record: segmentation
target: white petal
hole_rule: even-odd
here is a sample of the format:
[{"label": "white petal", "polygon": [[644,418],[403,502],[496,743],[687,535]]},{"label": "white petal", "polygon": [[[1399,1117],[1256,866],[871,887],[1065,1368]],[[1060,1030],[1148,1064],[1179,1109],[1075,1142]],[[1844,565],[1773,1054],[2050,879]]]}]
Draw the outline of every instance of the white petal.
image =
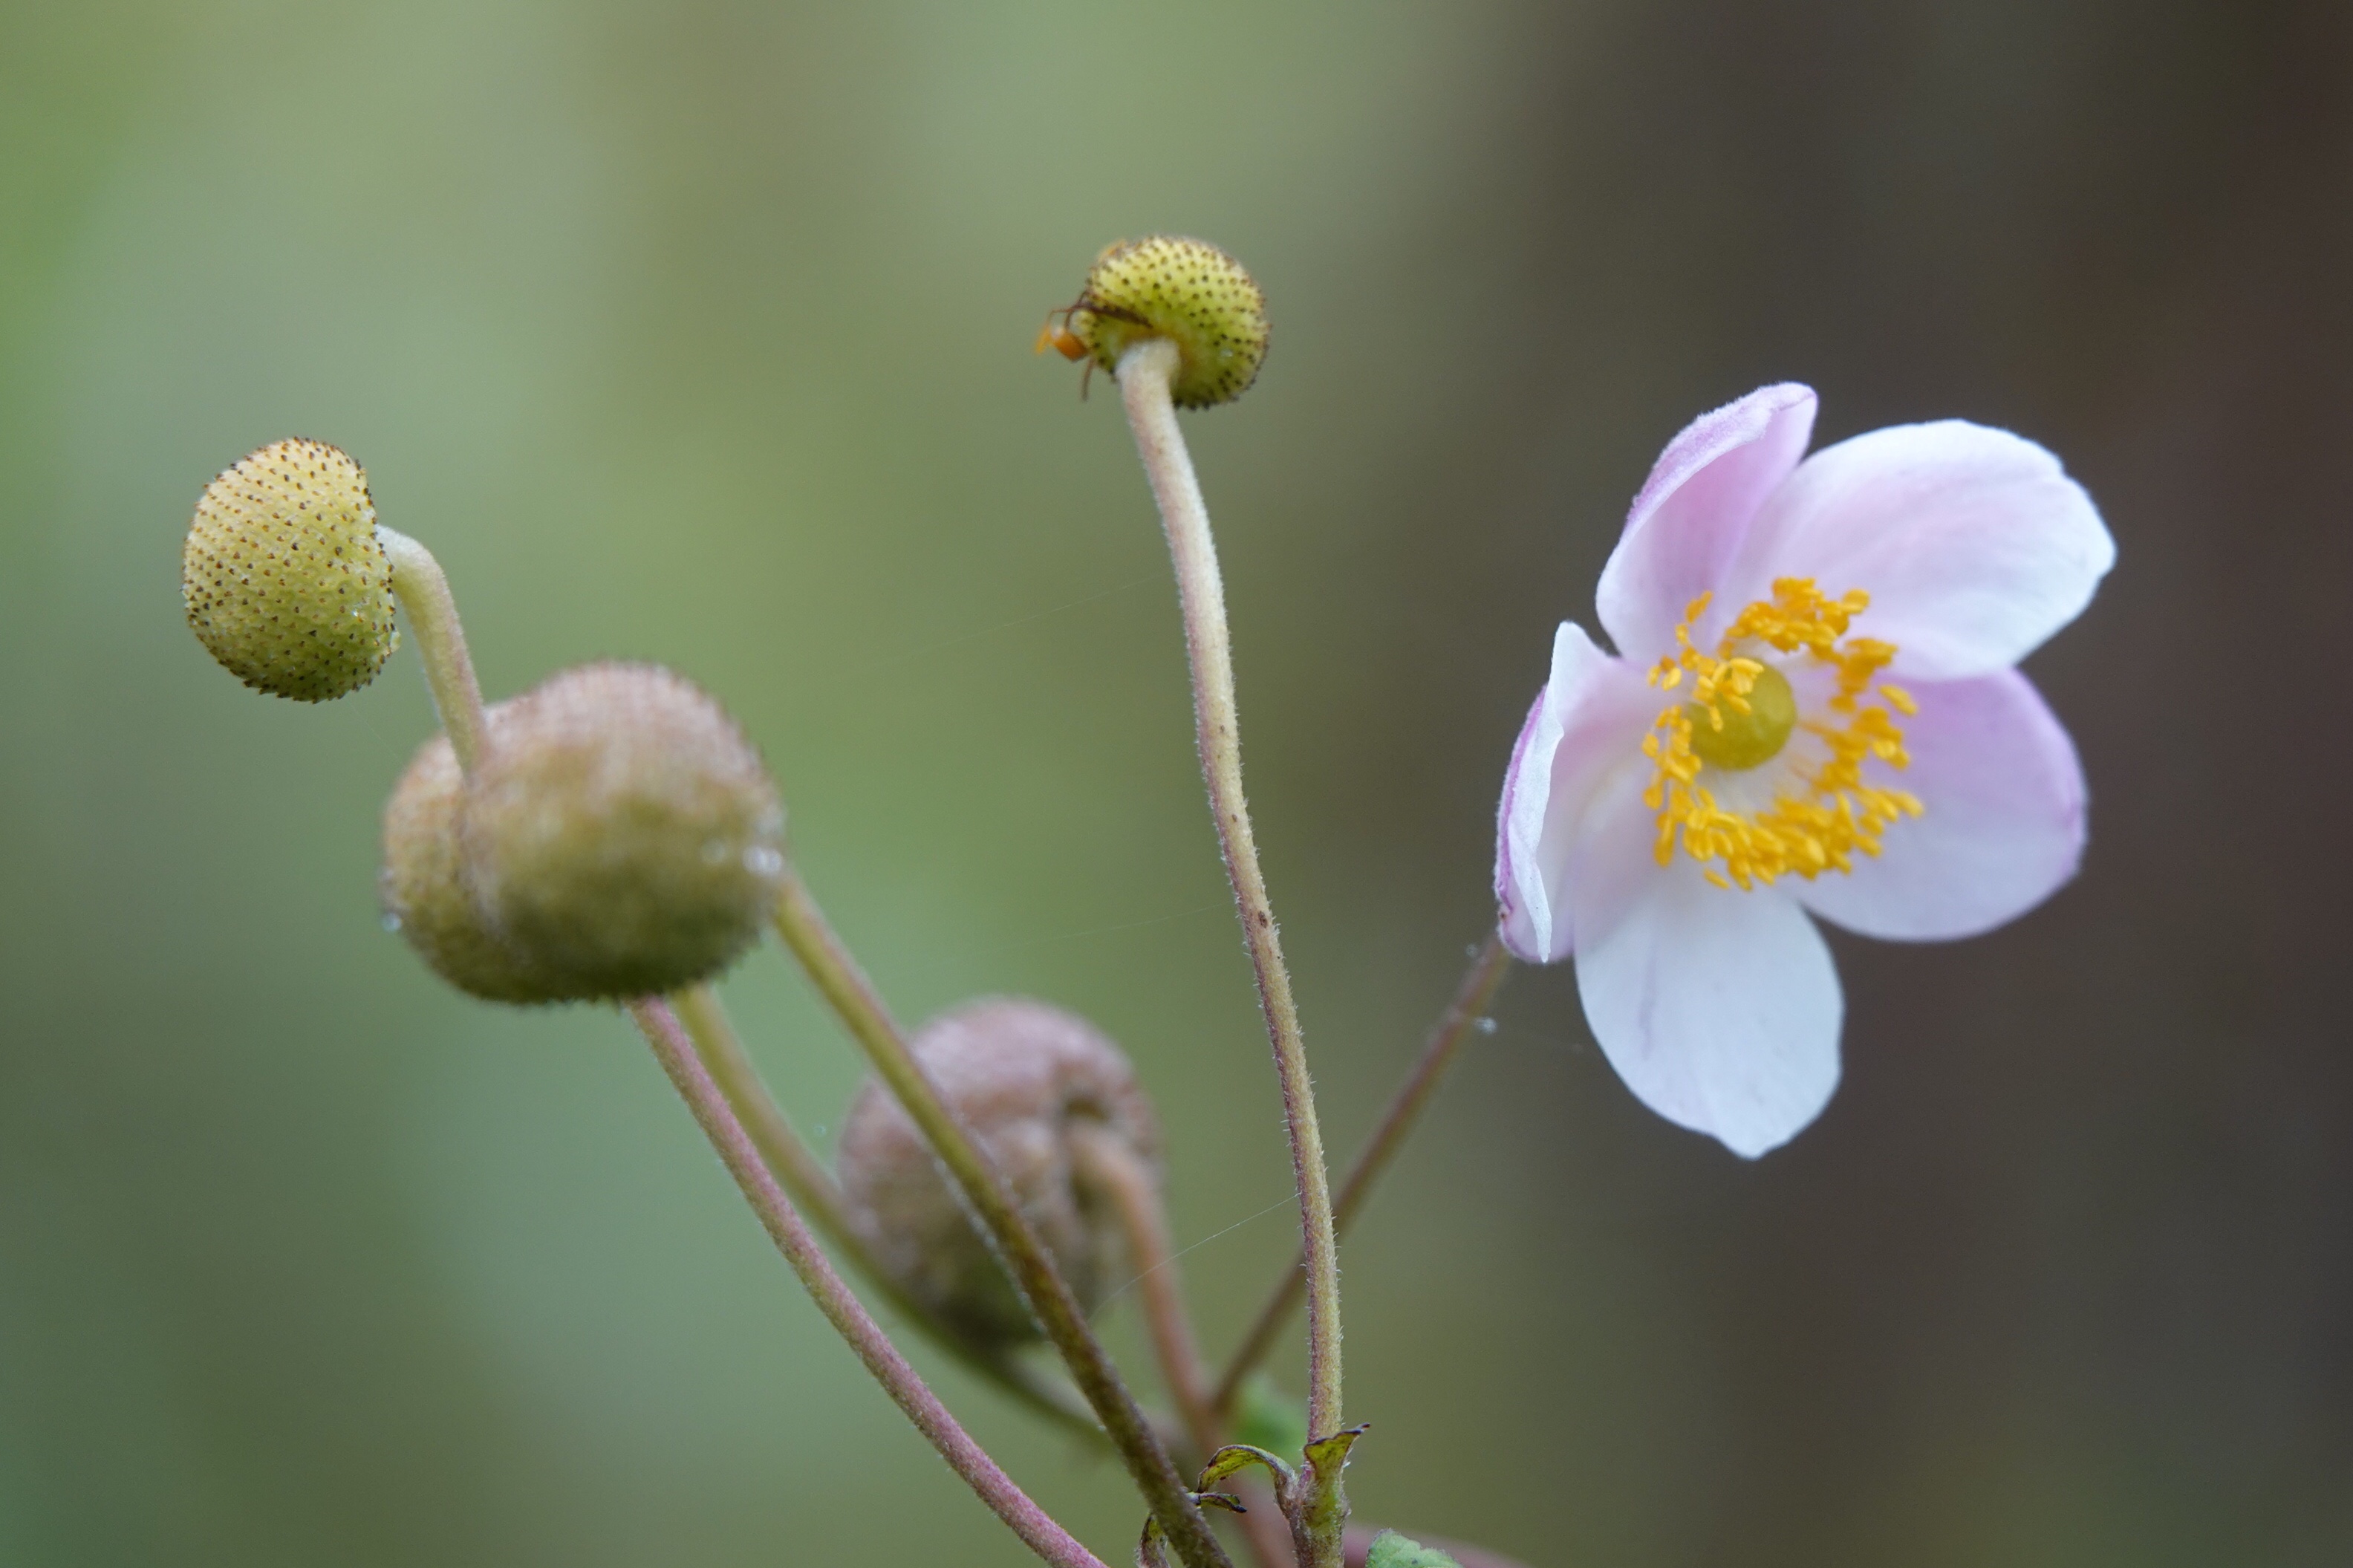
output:
[{"label": "white petal", "polygon": [[1952,679],[2011,666],[2081,612],[2115,558],[2115,546],[2092,501],[2049,451],[2015,435],[1958,420],[1883,428],[1815,452],[1767,499],[1725,580],[1720,610],[1767,596],[1775,577],[1810,577],[1831,596],[1862,587],[1872,598],[1854,631],[1898,646],[1897,672],[1912,679]]},{"label": "white petal", "polygon": [[1817,1117],[1837,1085],[1842,998],[1827,946],[1802,910],[1773,889],[1740,893],[1704,881],[1696,865],[1681,857],[1671,869],[1653,868],[1643,896],[1591,941],[1579,922],[1576,971],[1587,1018],[1604,1053],[1635,1096],[1668,1121],[1716,1138],[1736,1153],[1752,1158],[1786,1142]]},{"label": "white petal", "polygon": [[1598,616],[1620,653],[1644,668],[1674,647],[1673,629],[1695,596],[1718,587],[1765,500],[1795,469],[1810,437],[1818,400],[1810,389],[1794,383],[1760,389],[1692,423],[1667,446],[1630,510],[1619,543],[1604,568],[1597,591]]},{"label": "white petal", "polygon": [[1889,826],[1880,858],[1858,858],[1852,873],[1785,884],[1813,912],[1859,933],[1891,940],[1942,940],[1976,934],[2004,923],[2039,904],[2074,873],[2085,841],[2084,784],[2079,759],[2064,730],[2024,676],[2008,670],[1979,679],[1913,687],[1920,712],[1905,721],[1911,767],[1875,774],[1920,796],[1926,815]]},{"label": "white petal", "polygon": [[1531,963],[1554,963],[1569,952],[1570,929],[1560,897],[1581,817],[1597,787],[1615,772],[1647,764],[1639,749],[1642,734],[1656,717],[1662,702],[1631,667],[1603,653],[1579,626],[1564,622],[1556,632],[1550,679],[1531,710],[1514,752],[1499,807],[1496,890],[1505,943],[1514,954]]}]

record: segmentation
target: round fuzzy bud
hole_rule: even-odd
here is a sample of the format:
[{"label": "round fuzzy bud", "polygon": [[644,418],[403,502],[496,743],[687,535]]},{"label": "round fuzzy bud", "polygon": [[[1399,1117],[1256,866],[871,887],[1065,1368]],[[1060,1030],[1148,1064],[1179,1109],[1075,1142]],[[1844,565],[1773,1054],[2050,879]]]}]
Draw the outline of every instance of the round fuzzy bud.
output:
[{"label": "round fuzzy bud", "polygon": [[1199,408],[1234,400],[1253,384],[1268,350],[1270,332],[1261,289],[1232,256],[1208,242],[1178,237],[1155,236],[1115,244],[1097,258],[1080,299],[1068,311],[1067,331],[1103,370],[1115,372],[1122,353],[1135,342],[1157,336],[1171,341],[1178,350],[1179,368],[1170,390],[1178,407]]},{"label": "round fuzzy bud", "polygon": [[713,700],[686,679],[657,666],[602,662],[563,671],[493,711],[487,743],[461,805],[459,834],[464,872],[483,925],[534,975],[565,999],[617,999],[673,991],[717,973],[755,941],[779,897],[785,868],[783,808],[775,784],[745,734]]},{"label": "round fuzzy bud", "polygon": [[391,565],[375,535],[375,514],[363,468],[342,450],[324,443],[295,437],[261,447],[216,477],[199,499],[183,552],[183,591],[186,616],[198,639],[217,661],[250,687],[301,701],[332,700],[368,684],[397,645]]},{"label": "round fuzzy bud", "polygon": [[[1046,1004],[1021,998],[987,998],[964,1005],[929,1021],[910,1044],[944,1100],[983,1145],[1084,1308],[1094,1310],[1113,1283],[1113,1261],[1124,1256],[1116,1214],[1109,1204],[1075,1181],[1069,1134],[1075,1122],[1092,1121],[1114,1131],[1158,1175],[1159,1135],[1151,1105],[1124,1053],[1084,1019]],[[986,1240],[976,1232],[911,1119],[880,1081],[869,1077],[844,1121],[837,1160],[849,1215],[883,1264],[911,1292],[964,1331],[987,1343],[1033,1339],[1039,1331]]]},{"label": "round fuzzy bud", "polygon": [[420,747],[386,803],[383,822],[383,858],[378,888],[387,920],[432,970],[458,989],[487,1000],[521,1005],[560,1000],[560,994],[533,973],[482,921],[462,869],[459,825],[465,784],[448,737],[438,734]]}]

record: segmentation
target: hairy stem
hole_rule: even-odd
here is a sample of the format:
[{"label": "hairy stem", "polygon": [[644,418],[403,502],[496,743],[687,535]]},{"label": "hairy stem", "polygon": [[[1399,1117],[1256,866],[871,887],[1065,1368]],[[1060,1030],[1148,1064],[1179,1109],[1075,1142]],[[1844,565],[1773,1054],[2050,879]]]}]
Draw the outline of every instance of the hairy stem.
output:
[{"label": "hairy stem", "polygon": [[[1512,960],[1498,933],[1492,933],[1477,952],[1448,1006],[1432,1027],[1422,1052],[1345,1176],[1335,1205],[1335,1226],[1344,1233],[1362,1207],[1377,1180],[1403,1144],[1507,975]],[[1305,1281],[1304,1257],[1286,1271],[1242,1343],[1229,1360],[1210,1405],[1220,1421],[1229,1418],[1246,1378],[1266,1355],[1299,1298]]]},{"label": "hairy stem", "polygon": [[1156,1181],[1146,1164],[1116,1131],[1099,1122],[1079,1121],[1069,1133],[1079,1181],[1108,1199],[1124,1237],[1155,1352],[1171,1398],[1202,1462],[1220,1445],[1221,1434],[1208,1406],[1205,1376],[1183,1295]]},{"label": "hairy stem", "polygon": [[918,1128],[971,1209],[1116,1448],[1155,1519],[1187,1568],[1232,1568],[1160,1439],[1088,1324],[1083,1310],[996,1168],[923,1073],[901,1029],[851,954],[843,945],[794,868],[788,867],[776,918],[777,932],[864,1051],[871,1063]]},{"label": "hairy stem", "polygon": [[379,524],[375,533],[392,565],[392,587],[416,640],[435,705],[461,771],[470,774],[479,755],[485,726],[482,700],[452,593],[437,561],[427,548],[412,538]]},{"label": "hairy stem", "polygon": [[1329,1180],[1301,1027],[1256,847],[1241,778],[1238,713],[1223,591],[1208,516],[1176,416],[1169,385],[1178,360],[1174,343],[1150,339],[1128,350],[1116,370],[1124,405],[1166,529],[1178,584],[1193,684],[1199,758],[1257,982],[1279,1079],[1300,1197],[1309,1310],[1309,1427],[1317,1439],[1339,1431],[1342,1421],[1342,1356],[1336,1239]]},{"label": "hairy stem", "polygon": [[1039,1557],[1058,1568],[1106,1568],[1104,1564],[1029,1499],[965,1432],[901,1354],[833,1268],[767,1167],[719,1087],[703,1067],[686,1031],[668,1002],[650,997],[628,1005],[630,1012],[666,1072],[780,1251],[822,1311],[907,1416],[976,1493]]},{"label": "hairy stem", "polygon": [[[1152,1171],[1125,1141],[1102,1122],[1080,1121],[1071,1129],[1076,1179],[1109,1201],[1124,1237],[1155,1352],[1172,1401],[1177,1407],[1195,1452],[1188,1463],[1202,1463],[1224,1443],[1223,1422],[1209,1409],[1204,1367],[1200,1362],[1158,1186]],[[1295,1568],[1288,1523],[1274,1506],[1271,1492],[1258,1488],[1250,1510],[1237,1521],[1261,1568]]]}]

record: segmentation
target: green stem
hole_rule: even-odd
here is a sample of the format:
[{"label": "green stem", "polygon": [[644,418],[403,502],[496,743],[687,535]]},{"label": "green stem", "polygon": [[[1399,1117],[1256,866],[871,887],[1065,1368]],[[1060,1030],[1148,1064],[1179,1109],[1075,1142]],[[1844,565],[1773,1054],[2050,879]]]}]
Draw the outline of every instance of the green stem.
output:
[{"label": "green stem", "polygon": [[776,1246],[829,1322],[839,1331],[896,1404],[985,1503],[1043,1560],[1058,1568],[1105,1568],[1104,1564],[1032,1501],[965,1432],[909,1364],[836,1272],[761,1158],[721,1089],[702,1064],[670,1005],[656,997],[630,1003],[628,1009],[662,1067]]},{"label": "green stem", "polygon": [[720,1087],[772,1175],[836,1250],[902,1317],[967,1369],[1064,1427],[1096,1443],[1103,1441],[1103,1429],[1066,1389],[1047,1383],[1020,1363],[977,1345],[938,1318],[883,1268],[847,1215],[839,1191],[829,1171],[797,1133],[762,1079],[713,987],[703,983],[674,995],[670,1003],[689,1034],[704,1066]]},{"label": "green stem", "polygon": [[379,524],[376,536],[392,564],[392,586],[417,643],[434,702],[462,773],[472,773],[486,728],[482,700],[452,593],[438,562],[425,546],[408,536]]},{"label": "green stem", "polygon": [[776,930],[915,1124],[964,1196],[1115,1447],[1150,1509],[1187,1568],[1232,1568],[1165,1447],[1085,1320],[1085,1314],[999,1173],[924,1074],[897,1024],[862,971],[831,928],[795,868],[788,866],[776,919]]},{"label": "green stem", "polygon": [[[1343,1234],[1363,1206],[1376,1181],[1403,1144],[1509,973],[1511,959],[1498,933],[1492,933],[1477,952],[1449,1005],[1433,1026],[1419,1057],[1345,1178],[1335,1205],[1335,1225]],[[1304,1281],[1304,1258],[1286,1271],[1247,1336],[1229,1362],[1210,1405],[1221,1421],[1229,1418],[1247,1376],[1265,1356],[1299,1299]]]},{"label": "green stem", "polygon": [[[1204,1367],[1200,1360],[1156,1179],[1146,1163],[1108,1125],[1089,1120],[1073,1122],[1068,1135],[1077,1180],[1107,1200],[1125,1239],[1150,1337],[1171,1400],[1179,1412],[1193,1448],[1187,1464],[1200,1465],[1223,1445],[1223,1422],[1209,1407]],[[1239,1521],[1240,1531],[1262,1568],[1295,1568],[1288,1525],[1276,1508],[1253,1506]]]},{"label": "green stem", "polygon": [[[1340,1431],[1343,1416],[1340,1305],[1336,1240],[1329,1179],[1301,1026],[1258,854],[1241,777],[1238,711],[1223,591],[1208,516],[1176,419],[1170,391],[1178,352],[1166,339],[1140,342],[1122,357],[1116,372],[1123,400],[1167,535],[1179,588],[1193,685],[1200,761],[1257,982],[1282,1092],[1300,1197],[1309,1319],[1309,1428],[1320,1439]],[[1319,1562],[1305,1568],[1335,1568]]]}]

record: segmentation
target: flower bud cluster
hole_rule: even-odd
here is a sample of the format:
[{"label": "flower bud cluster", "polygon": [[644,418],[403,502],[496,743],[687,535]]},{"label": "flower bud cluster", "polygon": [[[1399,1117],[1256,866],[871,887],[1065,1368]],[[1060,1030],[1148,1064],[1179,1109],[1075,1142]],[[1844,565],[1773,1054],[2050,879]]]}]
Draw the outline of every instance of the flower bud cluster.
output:
[{"label": "flower bud cluster", "polygon": [[[997,1166],[1083,1308],[1092,1312],[1118,1283],[1116,1269],[1124,1254],[1118,1220],[1110,1204],[1076,1178],[1071,1132],[1082,1121],[1111,1129],[1157,1177],[1161,1139],[1151,1104],[1124,1053],[1084,1019],[1046,1004],[1022,998],[987,998],[965,1004],[927,1022],[911,1044],[924,1072]],[[881,1082],[870,1077],[847,1114],[839,1148],[839,1171],[847,1209],[882,1264],[910,1292],[955,1327],[984,1343],[1017,1342],[1039,1336],[1030,1313],[944,1176],[917,1127]]]},{"label": "flower bud cluster", "polygon": [[722,707],[691,682],[658,666],[603,662],[565,670],[487,713],[487,746],[471,778],[461,776],[446,737],[421,747],[385,808],[381,892],[388,915],[425,962],[451,984],[485,999],[515,1003],[617,999],[672,991],[716,974],[754,942],[774,909],[785,875],[783,805],[758,752]]}]

